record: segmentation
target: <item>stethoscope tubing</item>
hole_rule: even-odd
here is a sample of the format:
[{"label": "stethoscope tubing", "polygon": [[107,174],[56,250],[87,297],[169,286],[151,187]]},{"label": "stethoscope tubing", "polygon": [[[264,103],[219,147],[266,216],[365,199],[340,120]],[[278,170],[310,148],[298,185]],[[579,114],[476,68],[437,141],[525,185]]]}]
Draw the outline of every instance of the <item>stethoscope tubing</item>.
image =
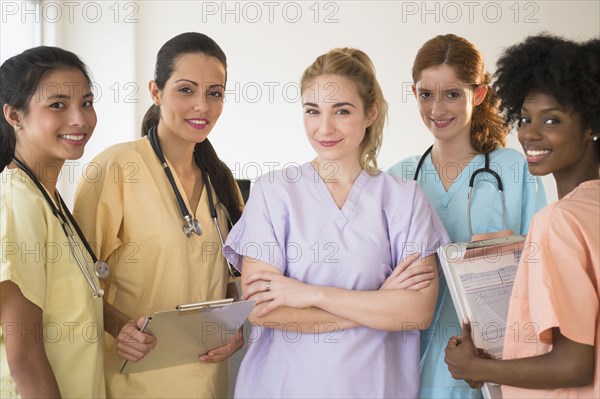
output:
[{"label": "stethoscope tubing", "polygon": [[[43,196],[50,207],[54,215],[60,222],[63,230],[72,249],[75,260],[79,268],[92,290],[95,297],[102,297],[103,291],[98,285],[94,278],[76,237],[71,228],[72,225],[81,239],[84,246],[88,252],[95,266],[99,263],[98,259],[92,249],[89,243],[82,232],[78,224],[69,210],[59,192],[56,192],[60,207],[66,215],[66,218],[58,207],[54,203],[46,190],[41,183],[29,168],[22,162],[13,156],[12,160],[34,183]],[[76,250],[87,265],[84,266],[75,252]],[[100,278],[100,274],[96,271],[97,276]]]},{"label": "stethoscope tubing", "polygon": [[[503,193],[503,185],[502,180],[498,173],[490,168],[490,160],[489,153],[484,153],[484,158],[485,160],[484,167],[476,170],[471,174],[469,181],[469,188],[467,198],[467,222],[470,236],[473,236],[471,220],[471,198],[476,176],[481,173],[489,173],[495,178],[501,202],[502,222],[501,230],[504,230],[505,222],[505,205]],[[418,181],[418,175],[426,158],[431,152],[433,148],[432,144],[423,154],[419,159],[413,180]]]}]

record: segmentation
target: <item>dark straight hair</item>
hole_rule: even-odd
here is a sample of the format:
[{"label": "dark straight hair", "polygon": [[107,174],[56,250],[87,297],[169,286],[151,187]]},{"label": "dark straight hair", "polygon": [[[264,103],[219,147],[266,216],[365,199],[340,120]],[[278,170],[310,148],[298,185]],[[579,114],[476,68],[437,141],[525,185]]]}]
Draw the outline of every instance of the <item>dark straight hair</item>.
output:
[{"label": "dark straight hair", "polygon": [[[227,62],[226,55],[216,42],[206,35],[195,32],[187,32],[174,37],[165,43],[158,52],[156,61],[154,79],[159,90],[162,90],[174,71],[177,62],[184,54],[201,54],[216,58],[227,70]],[[209,140],[205,140],[195,145],[195,153],[199,155],[196,159],[200,168],[207,172],[210,178],[218,198],[223,204],[227,210],[231,219],[234,224],[239,220],[243,207],[239,194],[238,188],[232,173],[225,163],[220,160]],[[143,120],[141,130],[142,136],[146,136],[151,128],[158,125],[160,117],[160,108],[153,104],[146,113]]]},{"label": "dark straight hair", "polygon": [[[28,114],[30,101],[36,92],[41,81],[47,74],[56,70],[69,69],[76,69],[81,71],[91,86],[91,80],[86,66],[76,54],[56,47],[40,46],[28,50],[5,61],[0,68],[0,103],[3,107],[7,104],[26,115]],[[15,153],[16,139],[16,133],[12,125],[8,123],[3,112],[0,112],[0,173],[10,162]]]}]

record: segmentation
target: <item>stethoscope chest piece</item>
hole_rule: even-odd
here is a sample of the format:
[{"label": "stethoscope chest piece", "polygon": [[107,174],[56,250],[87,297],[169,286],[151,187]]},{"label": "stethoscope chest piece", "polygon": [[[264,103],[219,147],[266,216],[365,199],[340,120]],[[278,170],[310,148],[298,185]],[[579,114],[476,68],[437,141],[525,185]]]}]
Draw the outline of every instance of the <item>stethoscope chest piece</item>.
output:
[{"label": "stethoscope chest piece", "polygon": [[101,260],[99,260],[94,263],[94,271],[96,275],[99,279],[104,279],[108,278],[110,271],[109,272],[109,267],[107,263]]},{"label": "stethoscope chest piece", "polygon": [[187,215],[183,218],[185,218],[185,223],[182,227],[182,229],[184,233],[188,238],[192,236],[195,232],[198,236],[202,235],[203,231],[200,222],[196,219],[191,217],[191,215]]}]

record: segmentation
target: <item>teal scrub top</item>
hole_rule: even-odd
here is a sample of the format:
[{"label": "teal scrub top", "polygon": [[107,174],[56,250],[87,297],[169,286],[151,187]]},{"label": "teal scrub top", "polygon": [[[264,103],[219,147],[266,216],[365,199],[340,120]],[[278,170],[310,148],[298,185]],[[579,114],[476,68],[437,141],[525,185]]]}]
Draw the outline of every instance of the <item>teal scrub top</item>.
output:
[{"label": "teal scrub top", "polygon": [[[480,234],[509,229],[513,230],[514,234],[526,234],[532,217],[535,213],[546,205],[546,197],[541,180],[529,172],[526,160],[522,154],[513,149],[499,148],[490,153],[490,168],[498,174],[502,180],[505,205],[505,223],[502,229],[502,208],[496,180],[490,173],[480,173],[476,177],[472,193],[470,211],[473,234]],[[461,325],[456,314],[445,279],[441,277],[440,282],[440,292],[433,321],[429,329],[421,332],[420,398],[482,398],[481,389],[471,389],[465,381],[453,379],[444,360],[447,342],[452,336],[461,334]],[[467,198],[470,175],[478,169],[484,167],[485,159],[484,154],[478,154],[466,165],[448,191],[446,191],[429,155],[425,158],[419,173],[418,180],[430,202],[436,210],[453,242],[470,241],[470,237],[467,222]],[[398,162],[389,169],[389,173],[409,180],[413,180],[420,156],[414,156]],[[450,173],[454,176],[462,165],[450,164],[440,173]]]}]

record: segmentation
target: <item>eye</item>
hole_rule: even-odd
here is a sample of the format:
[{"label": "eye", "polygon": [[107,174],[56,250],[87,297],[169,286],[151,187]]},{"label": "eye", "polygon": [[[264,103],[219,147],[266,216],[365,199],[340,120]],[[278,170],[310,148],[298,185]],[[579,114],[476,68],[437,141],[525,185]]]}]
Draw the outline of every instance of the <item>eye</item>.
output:
[{"label": "eye", "polygon": [[178,92],[185,94],[192,94],[193,92],[193,91],[190,87],[184,86],[180,88],[179,87]]},{"label": "eye", "polygon": [[546,125],[555,125],[560,123],[560,121],[556,118],[550,117],[546,119],[545,118],[544,123]]},{"label": "eye", "polygon": [[207,94],[208,96],[216,98],[223,98],[224,94],[223,94],[222,90],[218,90],[214,89],[216,90],[210,90]]},{"label": "eye", "polygon": [[447,92],[446,97],[451,100],[455,100],[460,98],[462,96],[462,92],[458,91],[449,91],[451,92]]},{"label": "eye", "polygon": [[58,102],[54,102],[49,105],[50,108],[61,109],[65,108],[66,107],[64,103]]},{"label": "eye", "polygon": [[349,115],[350,113],[350,111],[346,109],[338,109],[335,113],[338,115]]},{"label": "eye", "polygon": [[529,117],[525,116],[519,116],[517,122],[517,123],[519,127],[525,124],[529,124],[530,122],[530,121]]},{"label": "eye", "polygon": [[89,108],[93,107],[93,100],[87,100],[83,102],[82,106],[85,108]]},{"label": "eye", "polygon": [[305,111],[306,114],[311,115],[318,115],[319,113],[317,109],[313,108],[306,108]]},{"label": "eye", "polygon": [[426,100],[431,98],[432,97],[432,93],[428,92],[419,92],[419,95],[421,99]]}]

